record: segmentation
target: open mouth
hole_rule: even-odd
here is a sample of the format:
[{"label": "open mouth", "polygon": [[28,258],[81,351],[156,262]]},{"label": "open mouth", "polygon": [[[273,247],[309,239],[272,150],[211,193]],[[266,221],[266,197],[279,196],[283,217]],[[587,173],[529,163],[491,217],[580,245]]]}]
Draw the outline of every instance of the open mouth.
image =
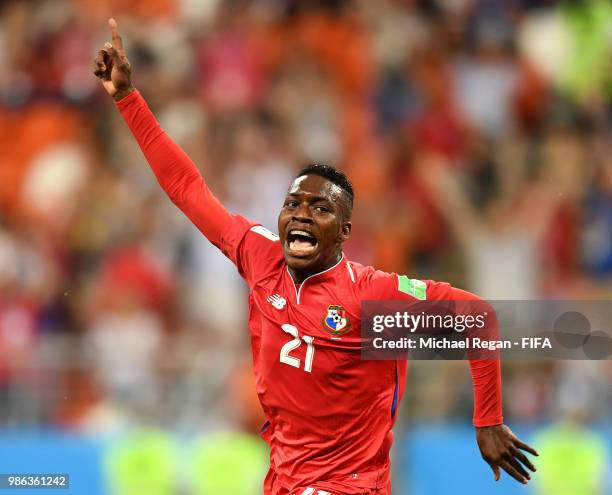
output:
[{"label": "open mouth", "polygon": [[289,231],[286,239],[286,243],[290,255],[298,257],[306,257],[313,253],[316,249],[318,242],[316,238],[310,233],[306,231],[298,229],[293,229]]}]

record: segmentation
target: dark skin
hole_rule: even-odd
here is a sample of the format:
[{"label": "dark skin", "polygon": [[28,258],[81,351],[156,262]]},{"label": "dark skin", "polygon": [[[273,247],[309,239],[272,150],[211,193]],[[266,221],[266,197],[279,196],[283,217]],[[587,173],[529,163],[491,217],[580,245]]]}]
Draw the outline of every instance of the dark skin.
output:
[{"label": "dark skin", "polygon": [[[346,195],[339,186],[318,175],[309,175],[297,178],[290,187],[279,215],[278,222],[278,229],[283,253],[291,275],[296,283],[300,283],[309,276],[325,270],[333,266],[342,258],[342,244],[349,238],[351,230],[350,209]],[[295,230],[304,231],[312,235],[316,243],[313,252],[305,256],[298,256],[293,254],[289,246],[290,232]]]},{"label": "dark skin", "polygon": [[[286,262],[293,280],[299,284],[307,277],[332,267],[341,259],[343,243],[349,238],[351,232],[350,209],[346,195],[339,187],[326,179],[315,174],[296,178],[290,188],[278,219],[279,236]],[[523,452],[538,456],[536,450],[519,440],[507,426],[503,425],[476,427],[476,439],[482,456],[492,469],[496,481],[500,479],[501,469],[520,482],[526,485],[531,478],[528,471],[536,472],[536,468]],[[98,52],[94,62],[94,74],[100,79],[106,92],[117,101],[134,91],[131,78],[131,66],[128,60],[114,19],[109,19],[112,43],[106,43],[103,49]],[[305,250],[299,251],[290,247],[291,231],[300,230],[309,235],[312,246]]]}]

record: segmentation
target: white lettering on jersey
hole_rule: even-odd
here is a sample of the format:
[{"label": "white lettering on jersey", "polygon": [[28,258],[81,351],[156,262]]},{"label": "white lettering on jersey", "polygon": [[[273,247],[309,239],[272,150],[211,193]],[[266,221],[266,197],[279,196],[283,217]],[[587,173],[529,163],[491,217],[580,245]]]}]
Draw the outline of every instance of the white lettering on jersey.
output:
[{"label": "white lettering on jersey", "polygon": [[250,230],[272,241],[278,241],[279,237],[266,228],[260,225],[255,225],[257,226],[253,226]]}]

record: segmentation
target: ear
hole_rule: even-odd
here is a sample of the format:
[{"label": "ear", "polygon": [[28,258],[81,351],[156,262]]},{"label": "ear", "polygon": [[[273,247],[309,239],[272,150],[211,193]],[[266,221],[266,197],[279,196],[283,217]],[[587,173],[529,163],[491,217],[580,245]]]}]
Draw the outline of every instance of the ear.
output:
[{"label": "ear", "polygon": [[339,241],[342,243],[349,239],[351,233],[352,227],[352,223],[349,221],[345,221],[341,226],[341,228],[339,234]]}]

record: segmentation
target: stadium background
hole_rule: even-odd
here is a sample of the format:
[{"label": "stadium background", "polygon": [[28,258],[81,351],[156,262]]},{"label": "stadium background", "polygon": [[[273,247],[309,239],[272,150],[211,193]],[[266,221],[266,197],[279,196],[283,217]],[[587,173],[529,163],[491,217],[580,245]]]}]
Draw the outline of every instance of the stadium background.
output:
[{"label": "stadium background", "polygon": [[[612,140],[610,135],[612,87],[612,4],[606,0],[556,2],[543,0],[376,0],[334,1],[260,0],[4,0],[0,12],[0,473],[70,472],[73,494],[260,494],[258,479],[267,462],[265,449],[256,436],[262,418],[253,390],[245,316],[246,291],[232,267],[178,212],[160,190],[125,125],[91,73],[92,58],[108,37],[106,18],[116,16],[134,69],[135,82],[168,132],[198,164],[212,189],[229,208],[274,228],[286,185],[305,162],[326,162],[345,169],[357,188],[353,235],[345,250],[352,260],[417,277],[445,280],[490,299],[609,299],[612,294]],[[471,426],[471,386],[466,362],[414,362],[396,431],[394,473],[396,494],[481,493],[571,495],[612,493],[609,482],[612,435],[611,362],[512,362],[504,363],[505,417],[511,426],[542,452],[535,484],[524,488],[506,478],[494,486],[491,472],[479,457]]]}]

